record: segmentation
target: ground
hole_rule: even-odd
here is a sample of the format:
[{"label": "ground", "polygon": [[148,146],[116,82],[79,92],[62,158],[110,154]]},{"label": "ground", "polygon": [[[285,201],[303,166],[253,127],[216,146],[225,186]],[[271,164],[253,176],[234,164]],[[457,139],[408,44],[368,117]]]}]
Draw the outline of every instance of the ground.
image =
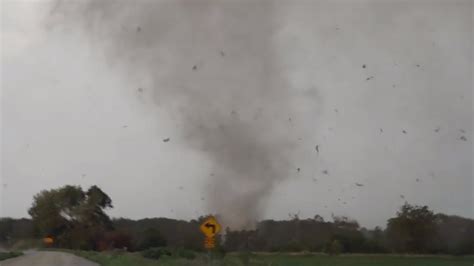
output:
[{"label": "ground", "polygon": [[245,262],[248,261],[250,265],[295,266],[470,266],[474,265],[474,257],[430,256],[407,256],[385,255],[353,255],[331,256],[320,254],[289,254],[263,253],[247,256],[237,253],[229,254],[223,258],[214,260],[210,263],[207,255],[203,254],[195,259],[191,260],[171,258],[164,258],[156,261],[145,259],[136,253],[119,253],[115,254],[111,253],[83,252],[79,252],[78,254],[93,260],[104,266],[114,266],[137,265],[150,266],[167,265],[171,266],[184,265],[194,266],[203,265],[225,265],[234,266],[246,265]]},{"label": "ground", "polygon": [[463,257],[441,256],[424,256],[376,255],[352,255],[330,256],[319,254],[291,254],[263,253],[248,255],[237,253],[228,254],[223,258],[214,258],[211,262],[207,254],[199,254],[196,259],[190,260],[179,258],[173,258],[167,257],[156,260],[145,259],[139,253],[117,252],[66,251],[62,252],[54,251],[37,251],[33,252],[28,252],[23,256],[16,258],[4,260],[0,264],[2,266],[21,266],[25,265],[38,266],[114,266],[198,266],[212,265],[215,266],[219,265],[231,266],[250,265],[295,266],[470,266],[474,265],[474,256]]}]

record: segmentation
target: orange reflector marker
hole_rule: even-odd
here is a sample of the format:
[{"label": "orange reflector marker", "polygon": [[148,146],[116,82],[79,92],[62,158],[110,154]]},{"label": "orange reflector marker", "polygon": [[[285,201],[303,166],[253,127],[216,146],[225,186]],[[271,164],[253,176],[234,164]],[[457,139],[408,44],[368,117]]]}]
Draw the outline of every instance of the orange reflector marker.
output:
[{"label": "orange reflector marker", "polygon": [[215,238],[213,237],[206,237],[204,243],[204,247],[207,249],[211,249],[215,248]]},{"label": "orange reflector marker", "polygon": [[54,239],[51,237],[47,237],[43,238],[43,243],[47,245],[50,245],[54,243]]}]

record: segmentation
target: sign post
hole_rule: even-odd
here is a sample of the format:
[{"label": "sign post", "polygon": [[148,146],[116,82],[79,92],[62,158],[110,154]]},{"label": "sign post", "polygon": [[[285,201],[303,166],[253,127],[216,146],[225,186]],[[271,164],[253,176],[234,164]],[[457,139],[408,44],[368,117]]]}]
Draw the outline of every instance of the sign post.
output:
[{"label": "sign post", "polygon": [[205,236],[204,242],[204,246],[209,252],[209,262],[210,260],[210,250],[214,249],[216,243],[215,236],[219,233],[221,229],[221,225],[217,222],[216,218],[212,216],[210,216],[200,225],[200,229],[203,233]]}]

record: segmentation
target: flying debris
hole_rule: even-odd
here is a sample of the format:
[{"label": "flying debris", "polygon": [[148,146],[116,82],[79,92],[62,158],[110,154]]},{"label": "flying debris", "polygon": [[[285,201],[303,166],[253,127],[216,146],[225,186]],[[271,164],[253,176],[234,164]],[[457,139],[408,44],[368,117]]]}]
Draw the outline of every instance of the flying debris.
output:
[{"label": "flying debris", "polygon": [[136,32],[141,32],[141,27],[139,25],[136,29]]},{"label": "flying debris", "polygon": [[221,50],[220,53],[220,54],[223,58],[225,55],[224,51]]},{"label": "flying debris", "polygon": [[405,199],[405,196],[404,195],[400,195],[401,200],[402,199]]},{"label": "flying debris", "polygon": [[363,63],[362,68],[364,68],[365,70],[366,66],[365,63],[364,65]]},{"label": "flying debris", "polygon": [[403,135],[404,134],[407,134],[407,131],[406,130],[402,130]]},{"label": "flying debris", "polygon": [[337,113],[338,113],[338,109],[336,108],[333,110]]},{"label": "flying debris", "polygon": [[312,178],[313,181],[316,182],[317,182],[317,179],[316,178]]},{"label": "flying debris", "polygon": [[416,178],[416,182],[419,182],[421,180],[418,178]]},{"label": "flying debris", "polygon": [[300,172],[301,169],[299,168],[297,168],[297,172]]},{"label": "flying debris", "polygon": [[459,139],[463,141],[467,141],[467,138],[465,136],[461,136]]},{"label": "flying debris", "polygon": [[356,186],[360,187],[365,186],[363,184],[359,183],[355,183]]},{"label": "flying debris", "polygon": [[382,133],[384,132],[382,128],[379,129],[381,134]]},{"label": "flying debris", "polygon": [[329,173],[328,170],[323,170],[322,173],[326,175],[330,174]]},{"label": "flying debris", "polygon": [[193,65],[192,70],[197,70],[197,65]]},{"label": "flying debris", "polygon": [[179,190],[183,190],[185,188],[183,186],[179,186],[178,188]]},{"label": "flying debris", "polygon": [[143,91],[143,88],[139,88],[136,90],[140,93],[144,92]]},{"label": "flying debris", "polygon": [[458,130],[462,133],[463,133],[467,132],[463,129]]},{"label": "flying debris", "polygon": [[367,77],[366,80],[367,81],[368,81],[374,78],[374,76],[369,76],[371,77]]},{"label": "flying debris", "polygon": [[170,140],[170,138],[167,138],[163,139],[163,142],[169,142]]},{"label": "flying debris", "polygon": [[319,153],[319,145],[316,145],[315,148],[316,152]]},{"label": "flying debris", "polygon": [[416,67],[420,67],[420,65],[418,64],[416,64]]},{"label": "flying debris", "polygon": [[440,131],[440,127],[436,127],[438,128],[435,128],[434,132],[438,133]]},{"label": "flying debris", "polygon": [[128,125],[123,125],[122,128],[128,128]]}]

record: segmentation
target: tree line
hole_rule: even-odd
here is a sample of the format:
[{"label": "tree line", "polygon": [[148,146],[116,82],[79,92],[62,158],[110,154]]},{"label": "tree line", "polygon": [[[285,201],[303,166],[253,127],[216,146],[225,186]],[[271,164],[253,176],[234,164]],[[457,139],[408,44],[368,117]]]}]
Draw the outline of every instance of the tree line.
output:
[{"label": "tree line", "polygon": [[[357,221],[343,216],[333,216],[331,221],[325,221],[319,214],[309,219],[300,219],[297,215],[288,220],[265,220],[258,222],[254,230],[231,230],[227,227],[219,240],[218,249],[222,251],[238,251],[297,252],[301,251],[324,252],[331,254],[346,253],[406,253],[429,254],[450,254],[457,255],[474,254],[474,220],[457,216],[435,213],[426,206],[418,206],[405,203],[395,215],[387,221],[386,229],[379,228],[367,229],[359,225]],[[111,198],[97,186],[93,186],[84,192],[79,186],[65,186],[60,188],[42,191],[35,196],[29,212],[31,219],[0,218],[0,245],[9,246],[20,240],[50,238],[54,240],[52,247],[91,250],[124,249],[135,251],[164,246],[185,248],[199,251],[203,251],[203,235],[198,229],[205,216],[188,221],[163,218],[154,218],[134,220],[124,218],[110,219],[105,210],[113,207]]]}]

